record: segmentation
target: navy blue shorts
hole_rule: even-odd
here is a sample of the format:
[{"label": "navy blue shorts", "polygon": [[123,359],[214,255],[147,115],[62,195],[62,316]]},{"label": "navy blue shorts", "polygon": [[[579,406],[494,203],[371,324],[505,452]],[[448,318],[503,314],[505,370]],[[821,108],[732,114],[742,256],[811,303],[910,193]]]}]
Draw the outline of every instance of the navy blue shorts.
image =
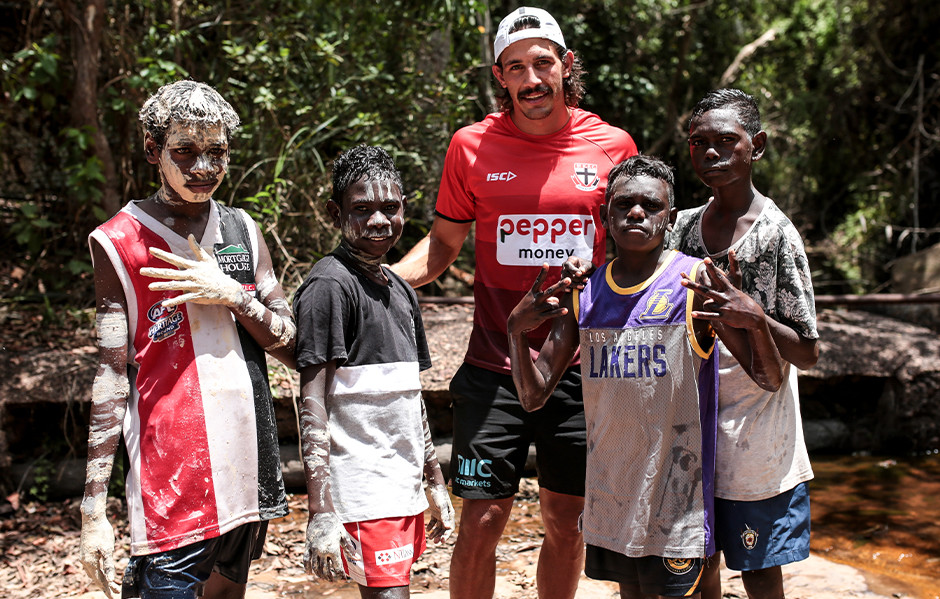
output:
[{"label": "navy blue shorts", "polygon": [[620,553],[588,544],[586,550],[584,574],[592,579],[613,581],[625,586],[637,587],[642,594],[675,597],[688,596],[698,592],[705,558],[667,558],[656,556],[648,556],[633,558]]},{"label": "navy blue shorts", "polygon": [[768,499],[756,501],[740,501],[715,498],[716,532],[717,548],[723,551],[726,565],[731,569],[741,571],[758,570],[803,560],[809,556],[810,544],[810,503],[807,483],[801,483],[792,489]]},{"label": "navy blue shorts", "polygon": [[169,551],[131,557],[123,576],[122,599],[138,598],[145,599],[194,599],[201,596],[206,583],[214,570],[237,584],[246,584],[251,560],[261,557],[267,526],[267,521],[246,524],[218,537],[194,543]]},{"label": "navy blue shorts", "polygon": [[558,493],[583,497],[585,484],[586,434],[580,371],[578,367],[568,369],[544,407],[533,412],[526,412],[520,404],[511,375],[482,368],[464,363],[453,377],[450,386],[453,402],[454,438],[450,469],[453,493],[459,497],[471,499],[497,499],[511,497],[517,492],[531,442],[535,444],[539,486]]}]

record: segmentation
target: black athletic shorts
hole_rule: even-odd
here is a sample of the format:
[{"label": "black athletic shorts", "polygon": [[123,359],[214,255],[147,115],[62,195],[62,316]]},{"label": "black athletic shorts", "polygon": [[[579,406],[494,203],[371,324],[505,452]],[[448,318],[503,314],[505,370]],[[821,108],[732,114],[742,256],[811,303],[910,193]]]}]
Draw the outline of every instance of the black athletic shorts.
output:
[{"label": "black athletic shorts", "polygon": [[244,524],[218,537],[197,542],[169,551],[131,557],[124,573],[122,588],[122,599],[138,598],[145,599],[194,599],[202,596],[204,587],[212,572],[216,571],[235,583],[244,584],[247,580],[251,561],[260,558],[266,535],[267,521]]},{"label": "black athletic shorts", "polygon": [[513,496],[518,490],[530,443],[535,442],[539,486],[558,493],[583,497],[585,482],[586,436],[580,371],[578,367],[568,369],[544,407],[531,413],[524,410],[520,403],[510,374],[493,371],[464,363],[453,377],[450,386],[453,402],[454,438],[450,469],[453,493],[459,497],[471,499],[497,499]]},{"label": "black athletic shorts", "polygon": [[585,575],[596,580],[607,580],[638,588],[644,595],[658,595],[672,597],[688,596],[698,592],[704,565],[704,558],[692,558],[678,559],[650,556],[632,558],[620,553],[588,544],[586,548]]}]

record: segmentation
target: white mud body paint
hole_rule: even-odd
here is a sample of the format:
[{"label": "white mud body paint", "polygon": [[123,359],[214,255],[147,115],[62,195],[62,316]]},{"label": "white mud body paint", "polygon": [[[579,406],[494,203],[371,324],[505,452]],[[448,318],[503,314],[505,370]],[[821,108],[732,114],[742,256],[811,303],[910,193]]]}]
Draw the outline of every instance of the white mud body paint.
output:
[{"label": "white mud body paint", "polygon": [[433,516],[428,529],[429,537],[441,544],[450,537],[456,527],[455,511],[449,496],[446,486],[435,484],[427,484],[426,493]]},{"label": "white mud body paint", "polygon": [[[227,173],[229,158],[227,133],[221,124],[202,124],[173,122],[167,132],[165,141],[159,155],[160,172],[165,186],[173,190],[184,203],[203,203],[208,201]],[[188,153],[181,156],[176,155],[183,149]],[[163,198],[169,203],[174,203],[168,198]]]},{"label": "white mud body paint", "polygon": [[[128,342],[128,330],[126,316],[123,312],[100,312],[96,314],[96,331],[99,348],[114,349],[121,347]],[[120,304],[113,304],[108,308],[121,308]]]},{"label": "white mud body paint", "polygon": [[[301,424],[301,442],[304,449],[303,458],[307,471],[319,484],[320,494],[310,503],[325,504],[329,471],[328,459],[329,455],[329,434],[327,428],[327,423],[307,409],[302,409],[300,414]],[[310,398],[304,398],[305,405]]]},{"label": "white mud body paint", "polygon": [[[90,421],[88,445],[90,457],[86,467],[86,489],[93,488],[99,490],[84,497],[80,507],[82,522],[80,546],[80,560],[86,572],[106,594],[111,599],[119,596],[113,557],[115,539],[113,529],[106,516],[108,482],[113,467],[114,452],[106,449],[110,444],[115,444],[120,435],[128,396],[130,392],[129,382],[125,371],[117,372],[109,365],[102,362],[92,386],[92,400],[93,408]],[[128,329],[124,311],[98,312],[96,319],[99,349],[114,351],[126,346]],[[105,309],[115,309],[121,306],[112,304]]]}]

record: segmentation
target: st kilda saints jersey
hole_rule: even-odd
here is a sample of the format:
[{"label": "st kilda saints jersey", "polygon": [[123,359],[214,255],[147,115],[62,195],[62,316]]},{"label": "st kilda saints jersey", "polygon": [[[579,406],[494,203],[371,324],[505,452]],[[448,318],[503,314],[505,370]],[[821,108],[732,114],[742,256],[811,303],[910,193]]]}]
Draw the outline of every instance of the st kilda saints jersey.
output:
[{"label": "st kilda saints jersey", "polygon": [[[280,467],[275,420],[263,350],[224,307],[189,303],[166,309],[160,303],[180,292],[148,290],[154,279],[138,274],[142,267],[174,268],[147,252],[154,247],[194,260],[188,241],[131,203],[89,235],[105,250],[121,281],[128,307],[128,371],[131,388],[123,431],[131,466],[126,480],[132,555],[166,551],[223,534],[242,524],[283,516],[288,512]],[[221,269],[241,283],[246,290],[254,293],[259,241],[254,223],[243,211],[222,206],[211,200],[210,217],[200,246],[214,252]]]},{"label": "st kilda saints jersey", "polygon": [[[616,164],[638,152],[630,135],[584,110],[572,109],[570,121],[558,132],[543,136],[527,135],[516,127],[508,113],[489,114],[483,121],[460,129],[454,136],[448,149],[436,206],[436,215],[454,222],[475,222],[475,243],[474,324],[465,361],[492,370],[510,372],[506,324],[509,313],[529,289],[544,262],[552,266],[548,282],[557,282],[563,262],[572,254],[600,265],[605,261],[605,232],[599,220],[599,207],[603,204],[608,171]],[[528,334],[531,346],[539,349],[551,326],[547,323]]]},{"label": "st kilda saints jersey", "polygon": [[580,329],[581,366],[588,445],[583,535],[586,543],[633,557],[652,555],[673,558],[695,558],[713,554],[713,491],[717,409],[718,369],[711,347],[701,347],[692,331],[692,292],[681,286],[681,271],[695,277],[701,261],[670,250],[658,270],[646,281],[629,289],[617,286],[610,273],[612,262],[594,272],[573,302]]}]

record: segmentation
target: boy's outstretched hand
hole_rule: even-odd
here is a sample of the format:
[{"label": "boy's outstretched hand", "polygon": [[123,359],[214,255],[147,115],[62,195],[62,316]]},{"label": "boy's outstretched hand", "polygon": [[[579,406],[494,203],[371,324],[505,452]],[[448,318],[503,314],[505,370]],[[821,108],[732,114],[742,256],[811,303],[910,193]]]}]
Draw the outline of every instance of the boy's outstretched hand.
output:
[{"label": "boy's outstretched hand", "polygon": [[181,295],[165,300],[162,304],[165,308],[188,302],[203,304],[220,304],[230,308],[234,308],[250,299],[239,283],[222,271],[213,255],[205,250],[197,244],[193,235],[189,235],[188,240],[191,249],[196,256],[196,260],[189,260],[157,248],[148,249],[152,255],[176,267],[177,269],[144,267],[140,269],[140,275],[148,277],[166,279],[166,281],[149,283],[149,289],[156,291],[164,290],[181,291]]},{"label": "boy's outstretched hand", "polygon": [[567,314],[567,309],[561,305],[560,295],[572,288],[572,280],[566,277],[545,289],[541,289],[549,270],[548,264],[543,264],[540,272],[529,291],[512,311],[508,318],[507,327],[509,335],[525,333],[536,328],[549,319]]},{"label": "boy's outstretched hand", "polygon": [[696,303],[702,302],[691,313],[692,318],[707,320],[738,362],[742,365],[753,381],[765,391],[776,392],[782,385],[785,373],[785,363],[779,352],[768,324],[769,319],[755,300],[740,289],[740,273],[734,252],[729,252],[729,276],[717,268],[709,258],[705,258],[706,273],[700,273],[700,280],[694,281],[682,272],[682,285],[692,290],[696,296]]},{"label": "boy's outstretched hand", "polygon": [[739,288],[741,278],[735,254],[732,250],[729,254],[729,274],[725,273],[714,264],[710,258],[704,258],[707,276],[704,280],[694,281],[682,272],[682,284],[704,300],[701,310],[693,310],[691,314],[693,318],[708,320],[714,325],[743,329],[753,329],[760,326],[764,321],[765,316],[763,311],[756,301]]}]

